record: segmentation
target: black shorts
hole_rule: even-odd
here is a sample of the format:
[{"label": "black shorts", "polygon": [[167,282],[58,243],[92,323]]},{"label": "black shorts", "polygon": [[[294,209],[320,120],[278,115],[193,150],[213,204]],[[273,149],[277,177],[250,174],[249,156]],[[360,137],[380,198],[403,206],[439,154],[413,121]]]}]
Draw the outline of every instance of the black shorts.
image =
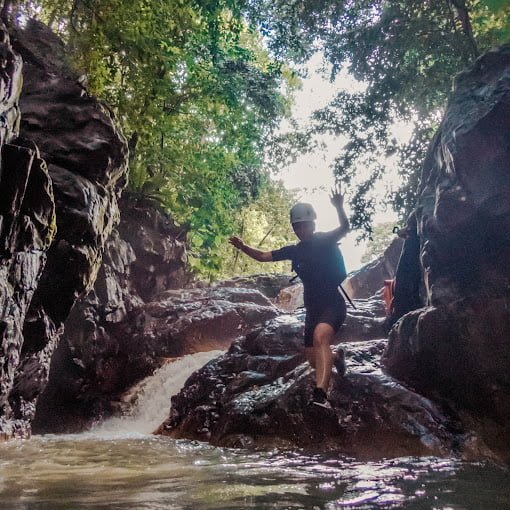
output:
[{"label": "black shorts", "polygon": [[336,333],[345,320],[346,316],[346,304],[344,300],[337,298],[322,305],[310,307],[307,308],[305,323],[304,341],[305,347],[313,347],[313,336],[315,328],[319,323],[326,323],[332,326],[335,332]]}]

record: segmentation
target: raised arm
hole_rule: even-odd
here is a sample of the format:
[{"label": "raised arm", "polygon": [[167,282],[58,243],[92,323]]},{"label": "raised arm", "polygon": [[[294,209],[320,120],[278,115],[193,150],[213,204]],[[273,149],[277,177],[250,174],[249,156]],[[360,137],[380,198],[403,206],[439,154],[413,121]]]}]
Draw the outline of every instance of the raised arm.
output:
[{"label": "raised arm", "polygon": [[239,237],[234,236],[229,239],[229,243],[233,245],[236,248],[243,252],[250,257],[260,262],[267,262],[272,261],[272,251],[263,251],[249,246],[244,243]]},{"label": "raised arm", "polygon": [[328,236],[337,241],[344,237],[350,230],[350,226],[349,221],[344,210],[344,197],[341,191],[340,185],[338,183],[335,188],[331,190],[331,194],[330,197],[332,205],[336,208],[339,222],[339,227],[329,232],[328,231]]}]

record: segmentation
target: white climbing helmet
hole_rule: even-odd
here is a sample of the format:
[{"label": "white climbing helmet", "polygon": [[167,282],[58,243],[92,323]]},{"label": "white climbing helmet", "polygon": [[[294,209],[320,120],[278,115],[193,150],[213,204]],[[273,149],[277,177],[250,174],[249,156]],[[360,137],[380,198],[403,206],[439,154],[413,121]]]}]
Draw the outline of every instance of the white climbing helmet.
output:
[{"label": "white climbing helmet", "polygon": [[291,208],[290,213],[290,220],[291,224],[308,221],[315,221],[317,216],[311,204],[305,203],[297,203]]}]

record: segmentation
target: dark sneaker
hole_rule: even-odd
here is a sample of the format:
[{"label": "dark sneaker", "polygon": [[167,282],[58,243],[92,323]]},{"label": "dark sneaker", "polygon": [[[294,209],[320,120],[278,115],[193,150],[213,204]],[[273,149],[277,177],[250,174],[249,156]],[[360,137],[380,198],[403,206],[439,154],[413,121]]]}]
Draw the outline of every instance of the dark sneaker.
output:
[{"label": "dark sneaker", "polygon": [[327,409],[332,409],[331,405],[327,399],[327,395],[325,391],[323,389],[319,388],[314,388],[313,393],[311,404],[314,405]]},{"label": "dark sneaker", "polygon": [[345,355],[345,353],[343,349],[338,349],[334,356],[333,361],[333,363],[339,376],[344,376],[346,372]]}]

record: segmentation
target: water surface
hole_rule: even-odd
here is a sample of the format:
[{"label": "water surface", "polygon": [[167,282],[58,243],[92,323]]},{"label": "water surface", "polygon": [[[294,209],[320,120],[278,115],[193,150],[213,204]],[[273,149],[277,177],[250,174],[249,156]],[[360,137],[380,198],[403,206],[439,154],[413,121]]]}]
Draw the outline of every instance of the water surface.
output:
[{"label": "water surface", "polygon": [[244,508],[271,509],[391,509],[395,508],[456,510],[465,509],[508,510],[510,506],[510,478],[507,470],[487,463],[464,463],[453,459],[423,458],[404,458],[375,462],[362,462],[331,455],[312,455],[297,451],[273,451],[255,452],[212,447],[206,444],[145,435],[122,435],[89,433],[80,435],[38,436],[26,441],[13,441],[0,444],[0,507],[8,509],[148,509],[240,509]]},{"label": "water surface", "polygon": [[314,455],[296,450],[287,451],[277,450],[254,452],[213,447],[207,444],[149,435],[168,416],[169,396],[177,393],[191,373],[221,351],[186,356],[165,366],[139,385],[129,399],[134,404],[127,415],[101,423],[92,431],[84,434],[35,436],[31,440],[0,443],[0,508],[12,510],[144,509],[148,510],[177,509],[296,509],[329,510],[333,509],[510,510],[510,476],[507,470],[488,463],[464,463],[454,459],[422,458],[404,458],[375,462],[361,462],[336,455]]}]

